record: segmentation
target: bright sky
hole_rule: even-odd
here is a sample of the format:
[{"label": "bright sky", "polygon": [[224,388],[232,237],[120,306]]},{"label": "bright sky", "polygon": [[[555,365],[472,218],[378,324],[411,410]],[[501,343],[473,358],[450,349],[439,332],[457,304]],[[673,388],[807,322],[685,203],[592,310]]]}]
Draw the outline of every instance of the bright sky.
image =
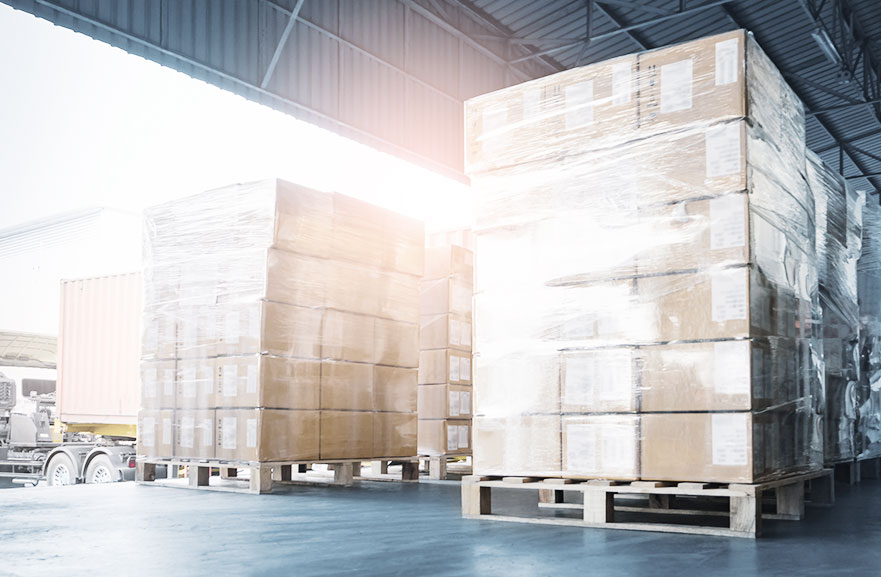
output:
[{"label": "bright sky", "polygon": [[135,210],[176,197],[238,182],[279,177],[323,190],[337,190],[427,220],[430,228],[446,228],[470,224],[470,204],[467,186],[339,136],[105,44],[0,4],[0,228],[78,208],[104,206]]}]

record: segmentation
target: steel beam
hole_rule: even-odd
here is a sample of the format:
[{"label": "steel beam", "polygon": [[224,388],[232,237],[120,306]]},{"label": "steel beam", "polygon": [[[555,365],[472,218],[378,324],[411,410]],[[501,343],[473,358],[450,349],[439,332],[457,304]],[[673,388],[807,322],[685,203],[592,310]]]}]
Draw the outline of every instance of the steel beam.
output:
[{"label": "steel beam", "polygon": [[298,0],[296,5],[289,15],[287,24],[278,42],[275,50],[260,85],[264,90],[268,85],[291,32],[297,21],[299,13],[305,1],[306,0]]}]

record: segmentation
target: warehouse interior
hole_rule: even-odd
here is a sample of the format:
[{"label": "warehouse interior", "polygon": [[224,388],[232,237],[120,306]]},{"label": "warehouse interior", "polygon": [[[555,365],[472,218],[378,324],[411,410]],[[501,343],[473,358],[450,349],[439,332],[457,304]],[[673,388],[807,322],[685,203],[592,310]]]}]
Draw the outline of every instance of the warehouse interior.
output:
[{"label": "warehouse interior", "polygon": [[[120,222],[144,250],[141,269],[126,275],[60,274],[61,321],[57,339],[0,325],[0,480],[15,486],[0,492],[0,531],[13,562],[0,564],[0,574],[36,576],[67,566],[72,574],[338,574],[538,575],[574,574],[873,575],[881,568],[881,393],[881,4],[869,0],[1,0],[4,4],[322,129],[395,160],[382,166],[400,174],[383,201],[276,173],[165,197]],[[27,269],[21,246],[40,248],[43,230],[101,230],[86,248],[95,252],[121,231],[108,229],[106,211],[87,211],[0,230],[0,257]],[[96,377],[95,348],[132,362],[138,383],[123,395],[113,391],[121,373]],[[24,449],[5,439],[23,405],[34,411],[37,442]],[[59,385],[50,410],[42,391],[57,363]],[[666,88],[675,73],[700,87],[681,93]],[[78,379],[101,389],[97,397],[71,392]],[[457,224],[431,230],[429,218],[443,213]],[[1,394],[20,383],[18,408]],[[98,310],[116,311],[109,321],[89,319]],[[293,125],[265,116],[284,135]],[[124,405],[132,416],[104,418]],[[366,154],[364,166],[387,161]]]}]

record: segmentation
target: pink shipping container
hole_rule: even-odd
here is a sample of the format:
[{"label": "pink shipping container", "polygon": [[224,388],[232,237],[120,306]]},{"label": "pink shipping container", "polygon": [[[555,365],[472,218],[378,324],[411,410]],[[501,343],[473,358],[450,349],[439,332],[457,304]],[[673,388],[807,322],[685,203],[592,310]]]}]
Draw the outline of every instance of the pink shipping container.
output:
[{"label": "pink shipping container", "polygon": [[[74,280],[61,281],[61,306],[58,344],[57,407],[58,418],[72,430],[88,430],[110,434],[125,434],[136,426],[139,400],[139,368],[141,327],[142,282],[140,272]],[[77,427],[86,424],[106,427]]]}]

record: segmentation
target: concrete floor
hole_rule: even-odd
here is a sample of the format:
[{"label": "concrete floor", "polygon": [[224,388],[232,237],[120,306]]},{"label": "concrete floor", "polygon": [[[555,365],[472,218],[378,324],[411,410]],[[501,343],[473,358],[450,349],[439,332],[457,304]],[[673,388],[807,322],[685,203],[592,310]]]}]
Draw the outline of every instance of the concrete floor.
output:
[{"label": "concrete floor", "polygon": [[[279,494],[256,496],[136,485],[132,483],[10,489],[0,491],[0,575],[22,577],[46,575],[289,575],[470,575],[491,576],[586,575],[608,577],[639,575],[788,576],[881,576],[881,481],[866,481],[856,487],[837,485],[838,499],[835,508],[808,508],[808,518],[801,522],[766,521],[764,539],[756,540],[529,525],[460,519],[458,484],[453,482],[408,484],[375,482],[353,487],[284,487]],[[499,512],[534,494],[508,491],[494,503]]]}]

